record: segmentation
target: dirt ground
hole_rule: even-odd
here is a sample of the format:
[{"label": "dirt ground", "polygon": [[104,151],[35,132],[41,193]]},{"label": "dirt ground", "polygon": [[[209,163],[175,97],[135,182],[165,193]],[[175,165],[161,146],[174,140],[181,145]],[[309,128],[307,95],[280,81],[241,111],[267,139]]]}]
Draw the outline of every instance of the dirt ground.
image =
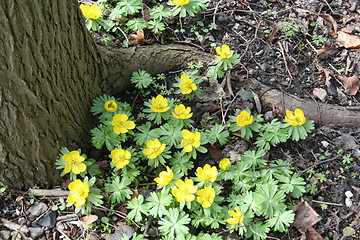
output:
[{"label": "dirt ground", "polygon": [[[251,97],[247,98],[246,93],[254,92],[260,97],[261,113],[269,118],[280,117],[281,113],[274,109],[282,107],[267,103],[259,86],[265,86],[269,89],[275,89],[294,97],[317,103],[325,103],[352,111],[355,116],[360,114],[360,95],[358,79],[360,75],[360,3],[356,0],[286,0],[251,1],[241,0],[211,0],[209,8],[197,17],[183,20],[184,32],[173,31],[179,26],[169,25],[172,31],[166,31],[160,39],[145,35],[148,44],[157,43],[179,43],[189,45],[215,55],[215,48],[224,43],[241,56],[241,63],[230,72],[230,79],[224,88],[227,95],[224,102],[236,103],[237,108],[249,108],[255,111],[259,109],[258,103]],[[303,198],[322,219],[313,226],[315,232],[306,239],[360,239],[360,125],[344,125],[342,121],[348,117],[334,111],[334,117],[339,117],[337,125],[318,125],[306,140],[277,146],[271,153],[272,157],[290,160],[301,175],[311,183],[307,186],[314,188]],[[13,190],[0,195],[0,215],[11,222],[16,211],[26,211],[29,206],[18,204],[17,198],[22,198],[30,203],[31,199],[27,194]],[[204,110],[204,103],[212,96],[207,96],[198,106],[200,119],[206,113],[222,118],[220,112],[210,107]],[[301,233],[293,226],[287,234],[271,236],[281,239],[300,239]],[[244,142],[237,142],[231,147],[242,150]],[[46,230],[44,239],[53,239],[51,230]],[[352,161],[343,160],[347,154],[351,154]],[[47,199],[48,203],[57,200]],[[312,109],[303,109],[305,113]],[[216,98],[212,103],[217,104]]]}]

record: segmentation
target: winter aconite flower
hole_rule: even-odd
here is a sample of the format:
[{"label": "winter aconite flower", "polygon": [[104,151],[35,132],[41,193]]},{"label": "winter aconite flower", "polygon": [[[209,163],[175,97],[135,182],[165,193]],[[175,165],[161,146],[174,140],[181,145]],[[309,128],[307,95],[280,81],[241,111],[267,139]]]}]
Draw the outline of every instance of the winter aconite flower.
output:
[{"label": "winter aconite flower", "polygon": [[70,203],[75,203],[75,207],[80,207],[85,204],[87,198],[89,193],[89,187],[88,183],[82,181],[78,179],[75,180],[68,185],[68,189],[73,193],[69,195],[67,201]]},{"label": "winter aconite flower", "polygon": [[186,5],[191,1],[189,0],[174,0],[169,2],[173,3],[174,5],[181,6]]},{"label": "winter aconite flower", "polygon": [[231,165],[231,161],[227,158],[222,159],[219,163],[219,166],[221,170],[226,171],[230,170]]},{"label": "winter aconite flower", "polygon": [[215,55],[216,58],[223,59],[231,58],[232,57],[234,53],[231,51],[229,46],[225,44],[223,44],[221,48],[216,48],[216,49],[217,54],[220,54],[218,55]]},{"label": "winter aconite flower", "polygon": [[129,151],[122,149],[111,150],[112,162],[115,164],[116,168],[121,169],[130,163],[131,154]]},{"label": "winter aconite flower", "polygon": [[303,125],[306,121],[306,117],[304,116],[304,112],[300,109],[295,109],[294,114],[290,111],[286,111],[285,121],[290,124],[290,125],[295,126]]},{"label": "winter aconite flower", "polygon": [[159,95],[155,98],[154,96],[152,99],[152,105],[150,105],[151,110],[154,112],[163,113],[163,112],[167,112],[170,108],[170,106],[168,106],[168,100],[161,95]]},{"label": "winter aconite flower", "polygon": [[154,139],[156,140],[150,140],[146,142],[146,144],[147,148],[143,150],[143,153],[150,159],[154,159],[160,155],[165,149],[166,145],[161,143],[158,139]]},{"label": "winter aconite flower", "polygon": [[242,111],[236,118],[237,122],[236,123],[241,127],[248,126],[246,125],[251,125],[253,123],[254,119],[254,117],[250,115],[250,113],[246,111]]},{"label": "winter aconite flower", "polygon": [[104,103],[104,108],[105,110],[110,112],[114,112],[116,111],[118,107],[116,102],[112,100],[110,100]]},{"label": "winter aconite flower", "polygon": [[205,187],[203,189],[199,190],[196,192],[197,196],[197,201],[201,204],[203,208],[209,208],[212,204],[214,201],[215,196],[216,194],[214,189],[213,188]]},{"label": "winter aconite flower", "polygon": [[178,180],[177,182],[177,186],[178,188],[173,189],[172,192],[173,196],[175,196],[178,202],[184,202],[182,201],[192,202],[195,198],[195,194],[198,188],[194,183],[192,179],[187,179],[185,182],[181,180]]},{"label": "winter aconite flower", "polygon": [[187,75],[183,74],[180,77],[181,81],[182,81],[179,85],[180,90],[181,88],[181,93],[184,94],[190,94],[191,92],[196,90],[197,88],[196,84],[194,84],[192,79],[190,79]]},{"label": "winter aconite flower", "polygon": [[167,166],[166,165],[166,169],[168,170],[160,172],[159,177],[155,178],[154,181],[158,183],[156,184],[159,186],[164,186],[168,185],[171,181],[173,179],[174,175],[173,171]]},{"label": "winter aconite flower", "polygon": [[233,218],[230,218],[226,219],[227,222],[232,225],[235,225],[239,223],[243,222],[244,218],[244,216],[238,207],[235,207],[235,211],[228,211],[228,214]]},{"label": "winter aconite flower", "polygon": [[188,119],[192,117],[193,113],[191,113],[191,107],[186,107],[182,104],[179,105],[174,108],[174,112],[172,114],[175,118],[180,119]]},{"label": "winter aconite flower", "polygon": [[70,151],[72,152],[63,155],[62,158],[66,163],[65,166],[64,171],[65,173],[69,173],[71,170],[74,174],[78,174],[85,171],[87,167],[86,166],[83,162],[85,159],[85,157],[81,156],[79,151]]},{"label": "winter aconite flower", "polygon": [[201,136],[200,132],[193,133],[188,130],[184,129],[183,131],[182,129],[182,135],[183,139],[180,144],[183,148],[184,152],[190,152],[194,149],[192,148],[197,148],[200,146],[200,142]]},{"label": "winter aconite flower", "polygon": [[203,168],[199,167],[197,169],[197,175],[200,180],[200,181],[205,182],[215,182],[218,175],[218,172],[216,167],[214,166],[212,167],[208,164],[206,164]]},{"label": "winter aconite flower", "polygon": [[130,130],[135,128],[135,123],[132,121],[128,120],[129,117],[125,114],[117,114],[113,117],[112,126],[114,127],[114,131],[116,134],[120,134],[127,133],[129,129]]},{"label": "winter aconite flower", "polygon": [[85,17],[90,19],[95,20],[101,17],[102,13],[100,7],[96,4],[88,5],[82,4],[81,3],[80,8],[82,12]]}]

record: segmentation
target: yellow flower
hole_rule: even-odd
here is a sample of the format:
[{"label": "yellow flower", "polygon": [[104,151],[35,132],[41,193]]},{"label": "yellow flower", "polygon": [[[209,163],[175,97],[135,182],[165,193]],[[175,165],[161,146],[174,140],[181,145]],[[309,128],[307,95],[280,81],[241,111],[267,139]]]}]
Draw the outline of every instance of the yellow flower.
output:
[{"label": "yellow flower", "polygon": [[175,118],[180,119],[188,119],[192,117],[193,113],[191,113],[191,107],[186,107],[182,104],[179,105],[174,108],[174,112],[172,114]]},{"label": "yellow flower", "polygon": [[221,170],[226,171],[230,170],[231,164],[230,160],[227,158],[222,159],[219,163],[219,166]]},{"label": "yellow flower", "polygon": [[129,151],[121,149],[116,149],[118,150],[113,150],[111,151],[112,161],[118,169],[121,169],[130,163],[131,154]]},{"label": "yellow flower", "polygon": [[104,103],[104,109],[110,112],[115,112],[117,110],[117,106],[118,107],[116,102],[112,100],[110,100]]},{"label": "yellow flower", "polygon": [[218,174],[217,168],[214,166],[212,167],[208,164],[206,164],[203,168],[199,167],[197,169],[197,175],[200,180],[200,181],[205,182],[209,182],[207,181],[214,182],[215,182]]},{"label": "yellow flower", "polygon": [[161,143],[158,139],[154,139],[156,140],[150,140],[146,142],[146,144],[147,148],[143,150],[143,153],[150,159],[154,159],[160,155],[165,149],[166,145]]},{"label": "yellow flower", "polygon": [[129,129],[130,130],[135,128],[135,124],[133,121],[129,121],[128,118],[129,117],[125,114],[117,114],[113,117],[112,126],[114,126],[114,131],[116,134],[120,134],[127,133]]},{"label": "yellow flower", "polygon": [[227,222],[232,225],[235,225],[239,223],[243,222],[244,218],[244,216],[238,207],[237,208],[236,206],[235,211],[228,211],[228,214],[233,218],[230,218],[226,219]]},{"label": "yellow flower", "polygon": [[81,156],[79,152],[80,151],[70,151],[72,152],[63,155],[62,158],[66,162],[64,170],[65,173],[69,173],[71,170],[74,174],[78,174],[85,171],[87,167],[86,166],[83,162],[85,159],[85,157]]},{"label": "yellow flower", "polygon": [[165,186],[169,184],[172,179],[173,179],[174,175],[173,171],[167,166],[166,165],[166,169],[168,170],[160,172],[159,177],[155,178],[154,181],[158,183],[156,184],[159,186]]},{"label": "yellow flower", "polygon": [[158,95],[155,99],[153,96],[152,101],[152,105],[150,105],[151,110],[155,112],[161,113],[166,112],[170,109],[170,106],[168,106],[168,100],[161,95]]},{"label": "yellow flower", "polygon": [[230,50],[229,46],[225,44],[223,44],[221,48],[216,48],[216,49],[217,54],[220,54],[214,56],[220,59],[227,59],[232,57],[234,53]]},{"label": "yellow flower", "polygon": [[172,192],[173,196],[176,197],[177,201],[180,202],[186,201],[188,202],[192,202],[195,198],[194,194],[195,194],[198,188],[194,183],[192,179],[187,179],[185,182],[181,180],[178,180],[177,182],[177,186],[178,188],[173,189]]},{"label": "yellow flower", "polygon": [[236,122],[240,127],[244,127],[245,126],[250,125],[252,124],[254,119],[253,116],[252,116],[246,111],[242,111],[236,118],[237,122]]},{"label": "yellow flower", "polygon": [[173,3],[174,5],[181,6],[186,5],[191,1],[189,0],[174,0],[169,2]]},{"label": "yellow flower", "polygon": [[201,136],[200,132],[193,133],[188,130],[184,129],[183,131],[182,129],[182,137],[185,138],[181,141],[180,145],[184,147],[184,149],[183,147],[184,152],[190,152],[193,150],[193,146],[194,148],[198,148],[200,146],[200,142]]},{"label": "yellow flower", "polygon": [[75,203],[75,207],[80,207],[85,204],[87,198],[89,193],[89,188],[88,183],[82,181],[78,179],[75,180],[68,185],[68,189],[73,193],[69,195],[67,201],[70,203]]},{"label": "yellow flower", "polygon": [[80,7],[81,10],[84,16],[87,18],[94,20],[99,19],[102,14],[100,7],[96,4],[88,5],[81,4]]},{"label": "yellow flower", "polygon": [[294,114],[290,111],[286,111],[285,121],[290,124],[290,125],[295,126],[303,125],[306,121],[306,117],[304,116],[304,112],[300,109],[295,109]]},{"label": "yellow flower", "polygon": [[183,74],[180,77],[182,83],[179,84],[179,88],[181,89],[181,93],[184,94],[190,94],[191,92],[196,90],[197,88],[196,84],[194,84],[192,79],[190,79],[187,75]]},{"label": "yellow flower", "polygon": [[216,194],[214,189],[213,188],[205,187],[203,189],[199,190],[196,192],[197,196],[197,201],[201,204],[203,208],[209,208],[212,204],[214,201],[215,196]]}]

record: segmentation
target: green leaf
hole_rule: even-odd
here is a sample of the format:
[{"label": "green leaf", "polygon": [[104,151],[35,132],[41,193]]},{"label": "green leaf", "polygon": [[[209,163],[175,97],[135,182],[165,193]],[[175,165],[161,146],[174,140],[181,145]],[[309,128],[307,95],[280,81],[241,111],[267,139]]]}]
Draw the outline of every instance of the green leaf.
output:
[{"label": "green leaf", "polygon": [[160,218],[167,212],[166,207],[170,206],[171,203],[173,198],[171,194],[164,189],[160,192],[156,193],[155,192],[151,192],[149,197],[146,199],[150,208],[149,213],[152,216],[156,217],[160,217]]},{"label": "green leaf", "polygon": [[170,160],[170,163],[171,169],[181,177],[187,175],[189,170],[193,169],[194,168],[194,164],[193,161],[190,161],[190,157],[182,151],[178,152],[175,152]]},{"label": "green leaf", "polygon": [[175,126],[171,123],[167,123],[161,126],[160,127],[159,135],[160,133],[162,136],[159,141],[169,146],[174,146],[179,145],[182,139],[182,134],[181,129],[182,131],[182,126],[180,125]]},{"label": "green leaf", "polygon": [[171,11],[168,9],[164,8],[164,6],[162,5],[158,5],[153,7],[150,9],[150,18],[155,20],[162,21],[163,18],[167,18],[171,16]]},{"label": "green leaf", "polygon": [[221,125],[217,124],[215,124],[212,128],[205,131],[206,138],[209,143],[214,144],[218,141],[221,144],[219,145],[224,145],[227,141],[228,140],[229,132],[225,130],[225,127]]},{"label": "green leaf", "polygon": [[276,213],[273,217],[268,219],[266,222],[269,226],[274,228],[275,231],[284,232],[285,232],[290,225],[294,221],[295,215],[292,210],[288,210],[281,213]]},{"label": "green leaf", "polygon": [[159,228],[160,232],[165,235],[168,235],[174,239],[179,236],[183,236],[189,232],[189,228],[185,225],[190,223],[190,220],[189,215],[182,211],[176,208],[170,208],[166,214],[164,218],[160,219],[158,223],[159,223],[160,227]]},{"label": "green leaf", "polygon": [[98,149],[102,149],[104,143],[109,151],[113,150],[116,145],[120,144],[120,141],[117,134],[113,131],[113,127],[111,126],[106,126],[102,124],[99,125],[99,126],[91,130],[91,134],[92,136],[91,140],[94,147]]},{"label": "green leaf", "polygon": [[135,133],[135,135],[134,140],[135,140],[137,145],[145,145],[147,141],[155,139],[158,139],[161,133],[161,129],[157,128],[150,130],[151,126],[151,124],[152,123],[148,122],[144,125],[140,126],[137,127],[138,133]]},{"label": "green leaf", "polygon": [[119,203],[123,202],[127,199],[130,199],[132,194],[132,192],[130,188],[128,187],[132,181],[127,178],[122,178],[120,182],[120,177],[116,176],[113,180],[111,184],[110,183],[106,183],[105,186],[105,191],[111,193],[112,193],[109,198],[109,199],[111,202],[112,203]]},{"label": "green leaf", "polygon": [[265,166],[267,163],[267,161],[263,159],[260,159],[267,153],[262,149],[258,149],[257,151],[253,150],[249,150],[243,153],[242,157],[241,155],[241,160],[243,161],[245,165],[247,165],[251,168],[255,169],[257,167]]},{"label": "green leaf", "polygon": [[144,19],[140,18],[135,18],[130,20],[126,23],[126,24],[129,29],[133,31],[142,30],[146,28],[147,27],[147,23]]},{"label": "green leaf", "polygon": [[248,238],[252,237],[254,239],[252,240],[257,240],[266,239],[267,234],[270,230],[270,228],[265,224],[261,221],[258,221],[254,223],[247,227],[246,228],[245,237]]},{"label": "green leaf", "polygon": [[146,204],[144,204],[144,198],[142,194],[139,195],[131,200],[126,207],[126,208],[131,209],[127,216],[129,219],[133,219],[137,222],[139,222],[141,221],[143,217],[142,214],[147,215],[149,214],[149,206]]},{"label": "green leaf", "polygon": [[281,175],[277,175],[277,179],[281,182],[284,184],[280,184],[280,188],[286,193],[292,193],[292,196],[296,198],[297,198],[301,197],[304,192],[306,192],[305,187],[306,184],[303,178],[300,177],[296,174],[290,177],[292,178]]},{"label": "green leaf", "polygon": [[279,189],[277,185],[274,183],[263,183],[265,184],[258,185],[254,194],[254,198],[262,204],[261,215],[267,218],[271,218],[272,217],[276,214],[285,210],[286,206],[283,202],[284,202],[286,196],[285,195],[283,191]]},{"label": "green leaf", "polygon": [[136,88],[140,89],[144,89],[148,87],[154,80],[149,73],[148,73],[144,70],[140,70],[139,68],[139,70],[132,73],[132,76],[130,80],[132,84],[133,83],[134,83]]}]

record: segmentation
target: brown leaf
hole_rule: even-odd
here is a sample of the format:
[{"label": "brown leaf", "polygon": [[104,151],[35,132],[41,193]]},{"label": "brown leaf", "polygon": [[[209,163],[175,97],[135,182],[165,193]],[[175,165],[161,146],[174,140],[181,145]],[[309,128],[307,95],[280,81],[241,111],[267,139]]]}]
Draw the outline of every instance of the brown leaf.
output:
[{"label": "brown leaf", "polygon": [[321,88],[314,88],[313,91],[313,95],[320,99],[323,102],[325,102],[327,98],[327,94],[326,90],[325,90]]},{"label": "brown leaf", "polygon": [[295,213],[295,220],[293,225],[297,228],[302,235],[300,240],[323,240],[323,239],[319,233],[312,227],[314,225],[322,219],[320,215],[318,215],[314,209],[308,204],[308,202],[301,199],[297,206],[296,205],[293,209]]},{"label": "brown leaf", "polygon": [[132,45],[137,45],[143,42],[144,40],[144,31],[142,30],[138,30],[135,35],[135,33],[129,35],[129,40]]},{"label": "brown leaf", "polygon": [[98,216],[96,215],[88,215],[81,218],[81,220],[87,225],[89,225],[96,221],[98,218]]},{"label": "brown leaf", "polygon": [[338,27],[336,22],[332,16],[328,14],[320,14],[321,17],[327,21],[330,22],[331,26],[330,30],[329,31],[330,35],[335,38],[336,38],[337,34],[337,27]]},{"label": "brown leaf", "polygon": [[350,77],[347,77],[342,75],[338,75],[338,78],[343,81],[345,90],[348,91],[350,95],[356,95],[359,89],[359,84],[358,86],[359,81],[358,77],[354,76]]},{"label": "brown leaf", "polygon": [[342,47],[354,49],[360,49],[360,37],[357,36],[346,32],[341,30],[339,31],[336,39],[340,47]]}]

